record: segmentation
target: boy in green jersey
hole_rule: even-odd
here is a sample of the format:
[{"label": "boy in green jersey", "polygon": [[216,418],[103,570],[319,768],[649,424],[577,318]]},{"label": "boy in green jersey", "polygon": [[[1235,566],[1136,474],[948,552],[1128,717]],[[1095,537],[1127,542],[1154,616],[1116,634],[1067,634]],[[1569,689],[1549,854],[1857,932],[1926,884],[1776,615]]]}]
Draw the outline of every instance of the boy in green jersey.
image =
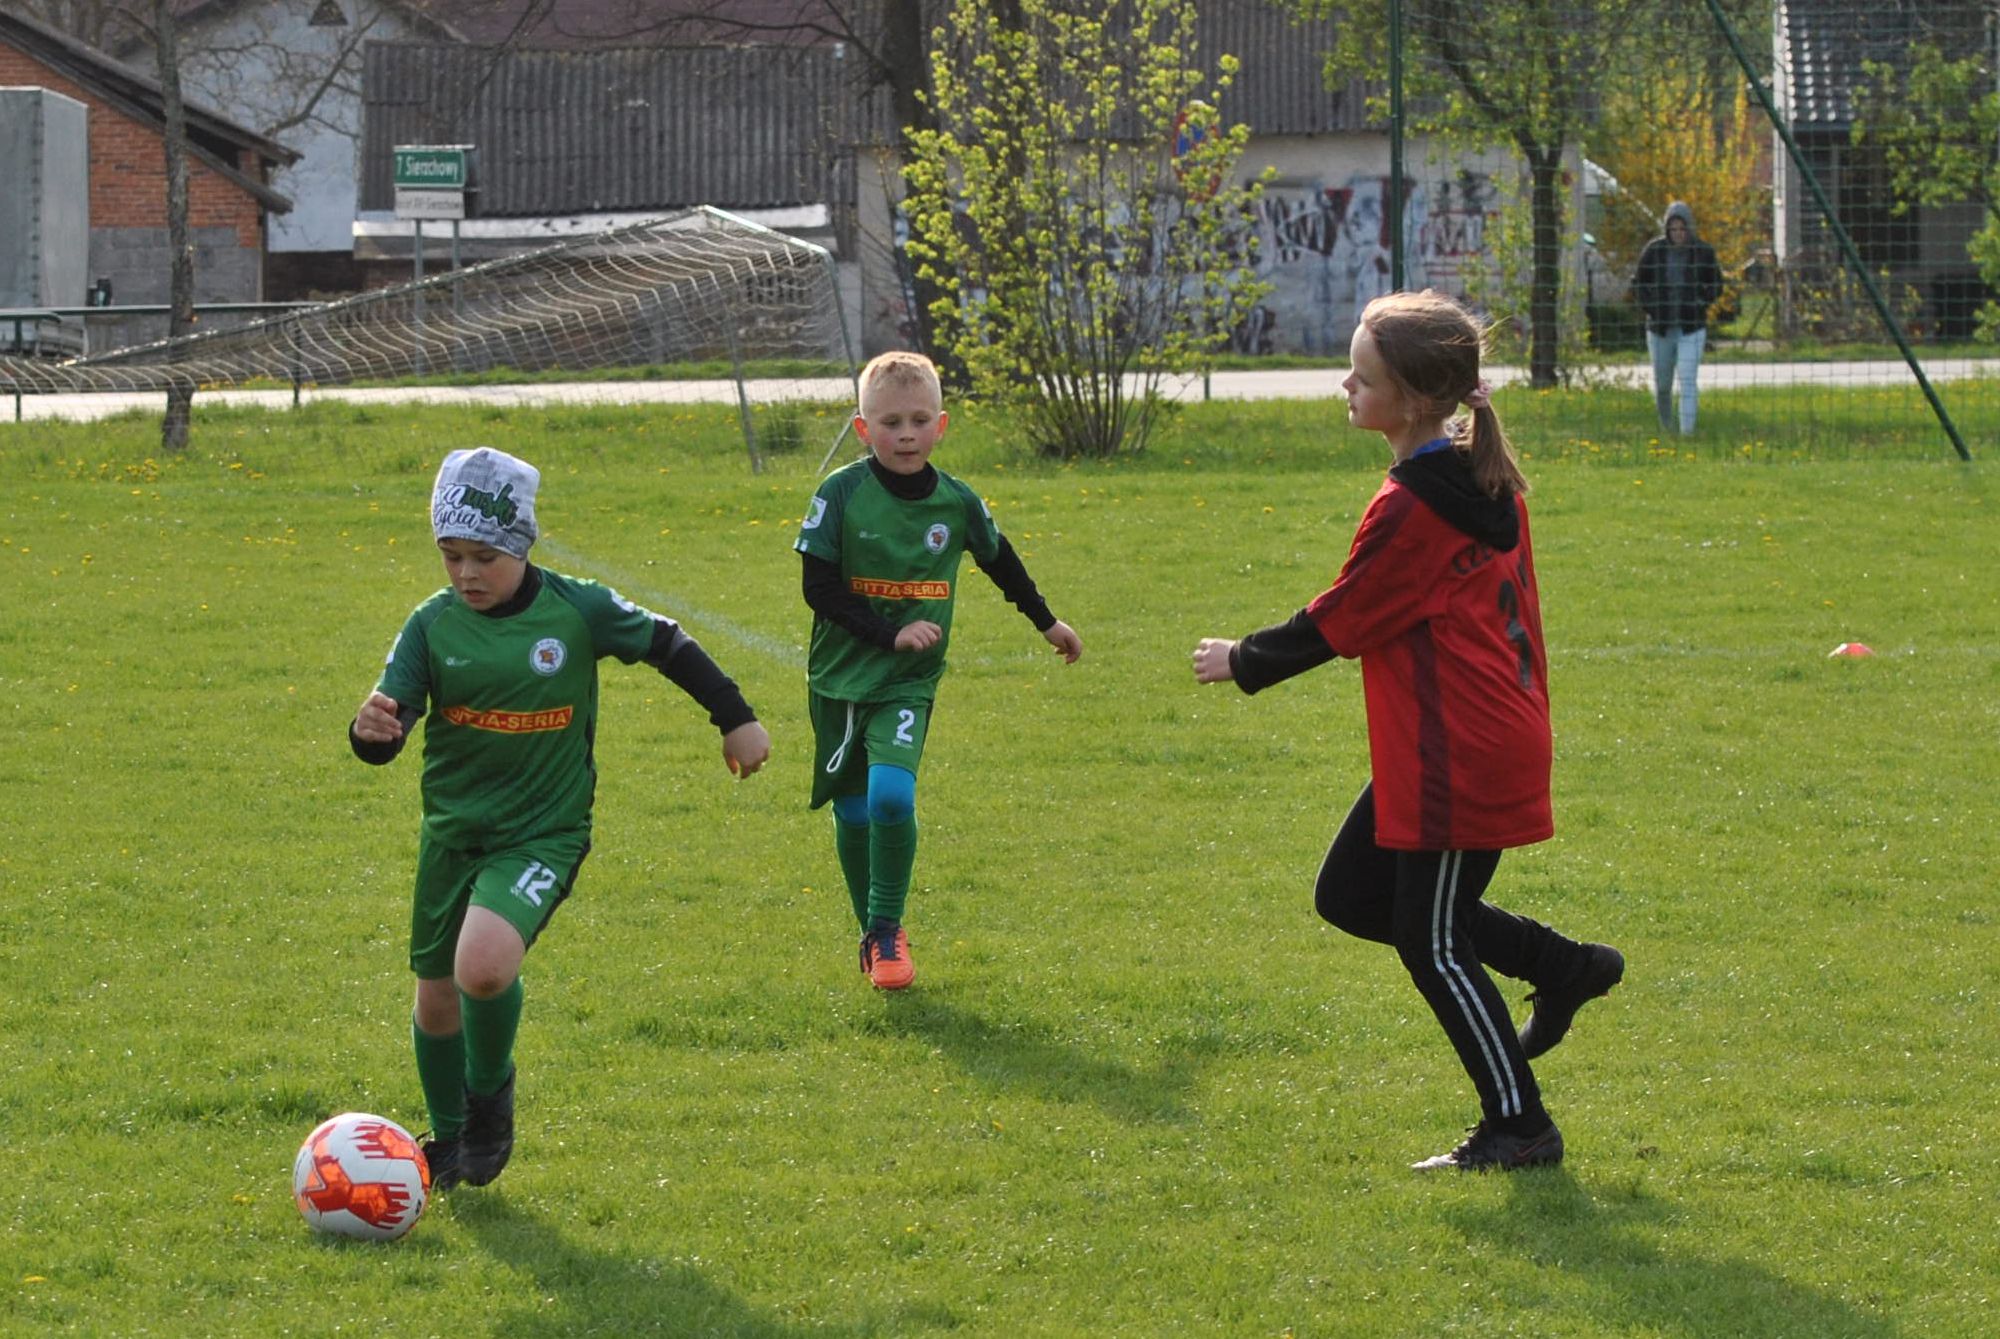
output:
[{"label": "boy in green jersey", "polygon": [[914,977],[903,919],[916,848],[915,778],[949,641],[960,558],[968,549],[979,566],[1070,664],[1083,652],[1079,636],[1050,612],[1018,557],[973,489],[928,463],[948,424],[935,367],[919,354],[892,352],[873,359],[860,375],[860,405],[853,426],[871,453],[823,479],[810,504],[794,547],[802,554],[804,598],[815,615],[809,651],[809,705],[817,742],[811,808],[833,803],[836,854],[862,931],[861,966],[878,989],[902,989]]},{"label": "boy in green jersey", "polygon": [[724,761],[738,777],[756,773],[769,755],[769,737],[733,683],[674,621],[632,604],[605,586],[533,566],[526,556],[536,537],[537,469],[505,453],[484,447],[450,452],[438,473],[432,499],[432,526],[450,585],[416,607],[391,648],[379,682],[350,725],[350,747],[365,762],[384,765],[399,754],[411,726],[425,714],[420,837],[409,956],[416,982],[412,1040],[433,1134],[424,1144],[435,1188],[489,1183],[507,1163],[513,1144],[514,1042],[522,1010],[521,960],[571,888],[590,845],[599,658],[653,665],[698,702],[721,733]]}]

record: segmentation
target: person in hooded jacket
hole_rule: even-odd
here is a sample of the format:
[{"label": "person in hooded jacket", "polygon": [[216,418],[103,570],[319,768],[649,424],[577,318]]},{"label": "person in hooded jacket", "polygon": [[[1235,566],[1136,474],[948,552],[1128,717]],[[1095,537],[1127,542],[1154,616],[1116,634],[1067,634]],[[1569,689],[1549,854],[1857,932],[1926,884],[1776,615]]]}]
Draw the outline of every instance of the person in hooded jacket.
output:
[{"label": "person in hooded jacket", "polygon": [[[1553,834],[1550,794],[1551,740],[1546,661],[1522,476],[1478,369],[1485,332],[1474,317],[1450,297],[1430,290],[1386,295],[1369,304],[1354,335],[1346,389],[1350,424],[1382,433],[1394,456],[1387,477],[1368,506],[1336,582],[1288,621],[1235,640],[1204,638],[1192,653],[1198,683],[1233,681],[1252,694],[1339,656],[1361,660],[1372,774],[1335,837],[1315,881],[1316,909],[1325,920],[1361,939],[1392,945],[1455,1049],[1479,1096],[1482,1117],[1458,1147],[1414,1164],[1416,1170],[1512,1170],[1561,1162],[1564,1140],[1545,1107],[1529,1061],[1561,1040],[1581,1005],[1607,992],[1623,977],[1624,958],[1609,945],[1580,943],[1482,900],[1504,849],[1543,841]],[[1534,985],[1533,1013],[1518,1035],[1487,967]]]},{"label": "person in hooded jacket", "polygon": [[1662,236],[1650,241],[1639,256],[1633,294],[1647,317],[1647,341],[1653,367],[1657,414],[1663,431],[1675,431],[1673,386],[1677,371],[1680,383],[1678,430],[1683,435],[1694,433],[1698,402],[1697,376],[1706,341],[1708,310],[1722,292],[1722,277],[1713,247],[1697,238],[1693,213],[1685,202],[1675,201],[1667,207]]}]

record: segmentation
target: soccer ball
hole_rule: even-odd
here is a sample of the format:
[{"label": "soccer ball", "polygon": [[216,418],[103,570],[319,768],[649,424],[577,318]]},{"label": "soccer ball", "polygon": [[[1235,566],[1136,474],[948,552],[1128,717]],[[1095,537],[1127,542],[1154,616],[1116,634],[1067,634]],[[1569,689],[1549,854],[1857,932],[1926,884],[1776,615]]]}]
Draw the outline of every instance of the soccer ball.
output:
[{"label": "soccer ball", "polygon": [[334,1116],[317,1127],[307,1138],[295,1158],[293,1181],[294,1200],[307,1223],[315,1230],[362,1239],[391,1240],[401,1237],[414,1225],[427,1203],[431,1178],[429,1166],[414,1138],[399,1124],[377,1115],[350,1112]]}]

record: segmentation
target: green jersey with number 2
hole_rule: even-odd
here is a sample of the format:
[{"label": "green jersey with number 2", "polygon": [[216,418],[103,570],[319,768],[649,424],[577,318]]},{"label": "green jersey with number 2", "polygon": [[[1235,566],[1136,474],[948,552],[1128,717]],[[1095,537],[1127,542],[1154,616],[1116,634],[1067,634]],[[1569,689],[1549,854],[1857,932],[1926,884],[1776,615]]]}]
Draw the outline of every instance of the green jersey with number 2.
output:
[{"label": "green jersey with number 2", "polygon": [[938,624],[943,634],[935,645],[922,652],[897,652],[874,647],[826,618],[815,618],[809,653],[809,684],[814,693],[848,702],[930,701],[945,669],[961,557],[968,549],[983,563],[998,553],[999,533],[983,501],[969,486],[940,470],[931,496],[918,500],[902,500],[886,490],[864,457],[826,477],[814,494],[794,548],[837,565],[848,590],[864,599],[874,611],[899,627],[921,619]]}]

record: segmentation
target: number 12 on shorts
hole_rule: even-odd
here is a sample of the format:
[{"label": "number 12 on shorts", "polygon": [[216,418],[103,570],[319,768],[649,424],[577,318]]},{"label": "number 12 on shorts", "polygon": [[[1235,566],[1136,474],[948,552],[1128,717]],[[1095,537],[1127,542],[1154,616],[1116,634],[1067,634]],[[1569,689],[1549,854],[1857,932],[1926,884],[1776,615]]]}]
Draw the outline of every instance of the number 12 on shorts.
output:
[{"label": "number 12 on shorts", "polygon": [[531,861],[513,887],[515,893],[539,907],[543,905],[543,895],[554,887],[557,880],[556,873],[538,861]]}]

